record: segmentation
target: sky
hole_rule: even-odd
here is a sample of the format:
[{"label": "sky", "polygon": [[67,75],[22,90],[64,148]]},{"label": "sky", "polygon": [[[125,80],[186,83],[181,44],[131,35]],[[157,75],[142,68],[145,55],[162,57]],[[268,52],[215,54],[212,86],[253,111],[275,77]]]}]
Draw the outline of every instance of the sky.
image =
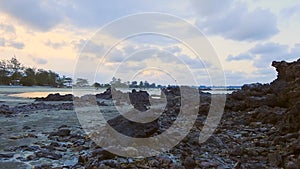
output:
[{"label": "sky", "polygon": [[102,83],[108,83],[114,75],[124,81],[143,80],[164,84],[214,85],[215,84],[238,85],[257,82],[268,83],[276,78],[276,70],[270,65],[273,60],[295,61],[300,57],[300,2],[296,0],[222,0],[222,4],[217,0],[167,0],[163,1],[153,0],[140,1],[136,0],[119,1],[115,0],[108,1],[96,0],[81,1],[65,0],[8,0],[0,0],[0,60],[6,60],[14,56],[26,66],[53,70],[65,76],[87,78],[91,84],[96,81]]}]

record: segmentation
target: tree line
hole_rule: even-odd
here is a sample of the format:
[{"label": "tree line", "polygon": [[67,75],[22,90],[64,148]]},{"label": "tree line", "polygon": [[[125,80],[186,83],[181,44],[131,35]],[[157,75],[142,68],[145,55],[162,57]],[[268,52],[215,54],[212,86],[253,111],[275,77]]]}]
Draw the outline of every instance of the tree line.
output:
[{"label": "tree line", "polygon": [[123,88],[127,87],[132,88],[157,88],[166,87],[161,85],[157,85],[154,83],[150,83],[147,81],[141,81],[139,82],[135,81],[129,82],[131,81],[124,82],[119,78],[113,77],[110,83],[109,84],[105,84],[95,83],[92,85],[95,87],[105,87],[111,85],[115,86],[116,87],[122,88],[123,86]]},{"label": "tree line", "polygon": [[63,76],[61,78],[58,73],[55,72],[50,70],[38,69],[30,67],[26,67],[21,64],[17,59],[15,56],[8,60],[4,60],[0,61],[0,85],[13,85],[34,86],[47,86],[56,87],[71,86],[72,82],[72,78]]},{"label": "tree line", "polygon": [[[80,87],[90,87],[88,80],[83,78],[77,78],[73,85],[73,79],[69,77],[63,76],[62,77],[57,73],[53,71],[49,70],[39,69],[24,66],[19,62],[15,56],[8,60],[4,60],[0,61],[0,85],[11,85],[34,86],[40,86],[63,87],[69,87],[73,86]],[[130,81],[124,82],[119,78],[113,77],[109,83],[103,83],[103,84],[96,82],[91,87],[100,88],[106,88],[112,85],[116,87],[123,88],[127,87],[132,88],[160,88],[165,86],[159,85],[154,84],[156,83],[150,83],[146,81],[142,81],[138,82],[136,81],[128,82]]]}]

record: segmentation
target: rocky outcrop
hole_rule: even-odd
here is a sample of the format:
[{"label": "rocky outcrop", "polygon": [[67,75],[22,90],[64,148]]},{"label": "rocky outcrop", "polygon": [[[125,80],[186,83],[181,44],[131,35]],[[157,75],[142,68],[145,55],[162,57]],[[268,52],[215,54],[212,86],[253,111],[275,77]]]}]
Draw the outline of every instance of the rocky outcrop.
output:
[{"label": "rocky outcrop", "polygon": [[[245,155],[246,152],[249,156],[243,160],[249,160],[251,156],[257,155],[261,154],[267,156],[267,160],[271,167],[294,168],[300,164],[300,142],[298,141],[300,137],[300,84],[300,59],[290,63],[284,61],[278,62],[274,61],[272,65],[278,73],[277,78],[269,84],[254,84],[244,85],[241,90],[234,92],[230,95],[228,97],[226,105],[226,113],[238,112],[237,117],[231,117],[231,119],[239,119],[237,124],[245,126],[250,126],[252,131],[261,135],[263,131],[266,138],[255,138],[255,146],[248,149],[245,142],[233,152],[240,152],[239,155]],[[231,156],[237,156],[238,154],[232,152]],[[259,152],[263,149],[268,152],[262,153]],[[248,154],[249,150],[252,154]],[[258,161],[262,161],[265,159],[261,159]],[[252,136],[248,136],[249,139]]]},{"label": "rocky outcrop", "polygon": [[[226,105],[226,109],[229,111],[255,111],[253,117],[264,122],[269,122],[274,123],[285,132],[290,132],[299,131],[300,111],[299,107],[300,103],[300,60],[289,63],[284,61],[278,62],[274,61],[271,66],[275,67],[278,73],[277,77],[274,81],[269,84],[263,84],[255,83],[257,84],[244,85],[241,90],[234,92],[228,97]],[[277,110],[275,110],[280,108],[284,109],[284,112],[280,111],[279,115]]]},{"label": "rocky outcrop", "polygon": [[55,111],[62,110],[73,110],[73,103],[65,103],[53,104],[49,104],[42,102],[37,102],[39,103],[34,103],[23,105],[12,107],[9,110],[9,112],[14,113],[28,113],[40,110],[57,110]]},{"label": "rocky outcrop", "polygon": [[129,98],[131,103],[134,107],[136,109],[140,111],[144,111],[148,110],[148,106],[150,106],[151,105],[149,99],[149,94],[145,91],[141,91],[141,90],[137,92],[134,88],[130,94],[129,92]]},{"label": "rocky outcrop", "polygon": [[107,88],[105,92],[98,94],[96,94],[96,98],[98,99],[102,99],[107,100],[112,99],[112,90],[113,90],[115,89],[110,87],[108,88]]},{"label": "rocky outcrop", "polygon": [[54,94],[50,94],[46,97],[39,98],[35,98],[36,101],[73,101],[73,95],[71,94],[61,95],[58,93]]},{"label": "rocky outcrop", "polygon": [[148,123],[139,123],[126,119],[124,116],[120,115],[110,120],[108,120],[108,124],[112,127],[118,132],[131,137],[142,138],[146,138],[152,136],[158,129],[159,128],[158,121],[156,120],[153,121]]}]

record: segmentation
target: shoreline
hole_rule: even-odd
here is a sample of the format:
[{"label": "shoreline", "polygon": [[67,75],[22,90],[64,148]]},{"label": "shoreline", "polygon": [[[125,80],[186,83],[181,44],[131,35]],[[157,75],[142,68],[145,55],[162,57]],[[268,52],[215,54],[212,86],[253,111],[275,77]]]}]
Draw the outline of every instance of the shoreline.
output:
[{"label": "shoreline", "polygon": [[[0,167],[15,166],[19,168],[102,168],[197,168],[283,168],[296,169],[300,164],[300,130],[299,117],[300,107],[299,68],[300,60],[291,63],[283,62],[272,62],[278,73],[278,77],[271,84],[249,84],[227,96],[224,114],[213,135],[205,143],[199,143],[199,137],[205,123],[210,107],[211,95],[207,94],[200,95],[200,105],[196,121],[187,135],[174,147],[166,152],[152,157],[142,158],[134,158],[117,156],[99,146],[92,140],[96,137],[104,142],[113,142],[105,137],[104,131],[96,129],[91,125],[85,126],[78,122],[86,122],[86,124],[98,124],[103,127],[107,125],[106,122],[98,122],[96,116],[98,112],[89,113],[92,104],[97,105],[101,112],[112,118],[108,120],[110,125],[123,134],[138,137],[152,137],[162,133],[171,127],[181,108],[178,88],[170,88],[166,90],[167,104],[157,121],[145,124],[145,128],[125,120],[120,115],[114,116],[117,111],[111,98],[111,91],[107,90],[97,96],[96,100],[92,97],[81,97],[75,103],[68,101],[40,101],[10,105],[0,104],[0,121],[3,126],[0,130],[0,142],[4,144],[0,145]],[[148,151],[148,149],[137,149],[133,147],[120,147],[116,144],[117,149],[131,152]],[[74,110],[74,106],[78,106],[85,111],[78,121],[78,114]],[[144,104],[147,99],[140,102],[140,96],[137,95],[133,97],[138,104]],[[143,111],[147,112],[147,107],[135,106]],[[177,126],[176,130],[181,132],[181,126]],[[90,127],[90,134],[84,131]],[[186,108],[192,107],[188,101]],[[174,136],[183,134],[177,131]],[[124,106],[122,102],[117,106]],[[133,105],[127,108],[133,109]],[[121,101],[124,97],[120,95]]]}]

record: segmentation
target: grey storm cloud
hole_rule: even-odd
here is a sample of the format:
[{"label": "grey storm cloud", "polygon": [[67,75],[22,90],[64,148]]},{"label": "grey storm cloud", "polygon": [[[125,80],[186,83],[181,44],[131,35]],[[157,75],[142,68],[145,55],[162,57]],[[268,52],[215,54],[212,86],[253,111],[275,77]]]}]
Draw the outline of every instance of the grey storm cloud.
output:
[{"label": "grey storm cloud", "polygon": [[241,41],[253,41],[267,39],[278,33],[279,31],[277,27],[277,19],[275,15],[268,10],[264,9],[257,9],[250,11],[247,6],[244,2],[231,0],[226,0],[221,3],[217,0],[212,0],[208,1],[204,0],[192,0],[193,5],[199,16],[197,18],[196,25],[200,27],[201,30],[208,34],[220,35],[226,38]]}]

